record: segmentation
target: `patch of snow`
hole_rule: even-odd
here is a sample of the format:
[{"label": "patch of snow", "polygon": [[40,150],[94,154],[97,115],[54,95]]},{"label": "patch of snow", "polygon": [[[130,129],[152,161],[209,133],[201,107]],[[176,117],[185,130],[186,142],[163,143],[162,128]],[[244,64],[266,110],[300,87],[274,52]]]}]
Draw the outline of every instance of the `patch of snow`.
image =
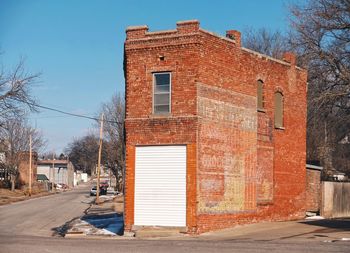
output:
[{"label": "patch of snow", "polygon": [[316,216],[318,214],[314,212],[306,212],[306,216],[308,217],[312,216]]},{"label": "patch of snow", "polygon": [[326,219],[324,217],[315,215],[316,216],[307,217],[304,219],[309,220],[321,220]]},{"label": "patch of snow", "polygon": [[101,195],[100,198],[100,200],[107,201],[112,200],[116,197],[113,195]]},{"label": "patch of snow", "polygon": [[117,234],[115,233],[105,229],[99,229],[93,234],[100,235],[109,235],[114,236]]}]

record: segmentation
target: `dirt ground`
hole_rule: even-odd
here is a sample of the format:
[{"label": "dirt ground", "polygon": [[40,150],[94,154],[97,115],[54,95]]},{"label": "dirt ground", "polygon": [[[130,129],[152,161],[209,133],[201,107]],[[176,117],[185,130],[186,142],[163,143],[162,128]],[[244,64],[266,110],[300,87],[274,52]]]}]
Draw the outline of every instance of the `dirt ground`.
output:
[{"label": "dirt ground", "polygon": [[3,205],[15,202],[21,201],[32,198],[49,195],[53,193],[47,192],[34,192],[33,191],[32,196],[28,196],[25,191],[16,189],[15,191],[10,191],[12,190],[0,188],[0,205]]},{"label": "dirt ground", "polygon": [[114,200],[114,209],[117,213],[121,213],[120,214],[124,212],[124,196],[122,195],[117,196]]}]

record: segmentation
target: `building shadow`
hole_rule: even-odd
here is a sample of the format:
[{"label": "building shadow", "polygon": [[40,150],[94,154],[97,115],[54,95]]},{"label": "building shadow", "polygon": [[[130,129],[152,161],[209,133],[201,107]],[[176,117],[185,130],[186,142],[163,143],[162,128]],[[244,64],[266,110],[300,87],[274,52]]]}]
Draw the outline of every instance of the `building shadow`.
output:
[{"label": "building shadow", "polygon": [[94,214],[90,215],[88,214],[83,216],[81,219],[82,220],[99,229],[103,229],[107,231],[115,234],[120,236],[124,234],[124,223],[123,216],[122,214],[114,213],[108,213],[106,214]]},{"label": "building shadow", "polygon": [[300,222],[299,223],[315,226],[322,227],[320,228],[325,228],[342,231],[350,231],[350,218],[335,218],[337,219],[333,219],[313,220],[308,220]]}]

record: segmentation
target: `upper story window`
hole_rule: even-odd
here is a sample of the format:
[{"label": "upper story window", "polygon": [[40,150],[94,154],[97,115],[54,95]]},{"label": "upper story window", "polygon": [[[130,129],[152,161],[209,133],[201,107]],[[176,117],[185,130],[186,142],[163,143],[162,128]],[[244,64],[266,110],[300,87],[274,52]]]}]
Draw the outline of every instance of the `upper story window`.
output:
[{"label": "upper story window", "polygon": [[170,113],[171,107],[170,108],[171,102],[171,73],[169,72],[164,72],[160,73],[154,73],[153,76],[153,113],[156,114],[165,114]]},{"label": "upper story window", "polygon": [[284,101],[284,98],[282,93],[280,92],[276,92],[274,96],[275,109],[274,116],[275,128],[282,128],[284,127],[283,122]]},{"label": "upper story window", "polygon": [[263,93],[263,82],[260,80],[258,80],[257,85],[257,109],[259,110],[263,110],[264,108],[264,103],[263,98],[264,100]]}]

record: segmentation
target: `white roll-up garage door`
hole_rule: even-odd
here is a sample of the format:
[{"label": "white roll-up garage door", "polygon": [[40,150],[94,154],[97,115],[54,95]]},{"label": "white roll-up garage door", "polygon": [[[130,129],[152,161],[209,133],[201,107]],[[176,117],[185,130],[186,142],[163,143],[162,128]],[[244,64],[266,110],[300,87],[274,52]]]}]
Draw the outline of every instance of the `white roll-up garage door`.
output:
[{"label": "white roll-up garage door", "polygon": [[143,147],[136,147],[135,166],[135,214],[134,221],[135,225],[154,226],[186,226],[186,146],[145,146]]}]

